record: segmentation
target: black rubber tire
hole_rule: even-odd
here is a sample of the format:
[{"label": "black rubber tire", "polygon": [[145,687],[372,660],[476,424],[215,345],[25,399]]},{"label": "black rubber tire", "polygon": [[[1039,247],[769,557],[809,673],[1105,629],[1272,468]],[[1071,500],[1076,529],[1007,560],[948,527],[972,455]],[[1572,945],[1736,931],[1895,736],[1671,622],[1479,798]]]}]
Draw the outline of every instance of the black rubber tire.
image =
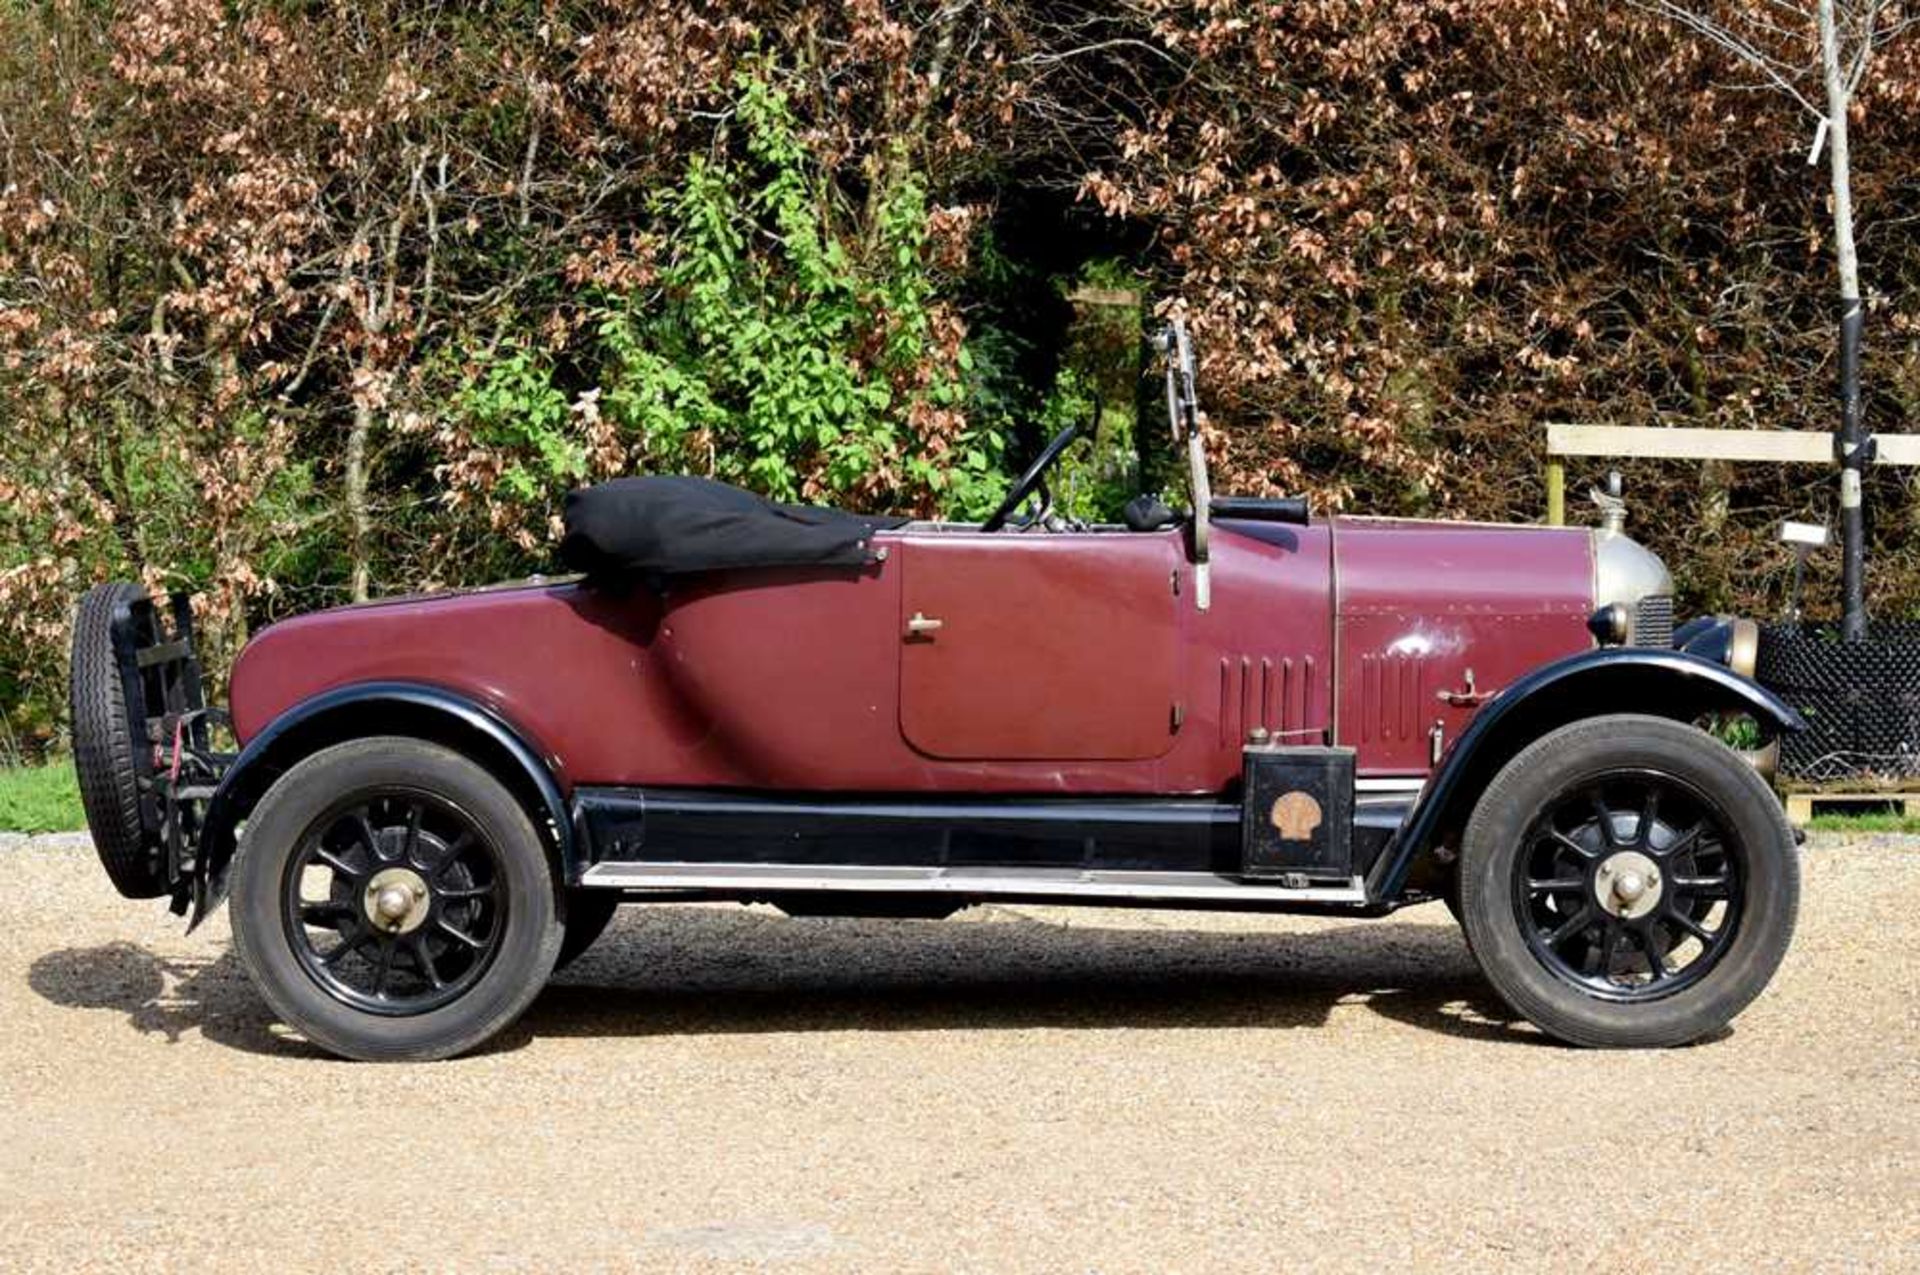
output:
[{"label": "black rubber tire", "polygon": [[587,951],[603,935],[616,913],[622,898],[617,891],[595,888],[567,890],[565,902],[564,934],[555,966],[556,971],[566,968]]},{"label": "black rubber tire", "polygon": [[[1777,797],[1759,775],[1733,751],[1696,728],[1664,718],[1621,714],[1589,719],[1558,729],[1525,748],[1492,781],[1473,812],[1463,839],[1460,882],[1462,918],[1472,952],[1486,976],[1509,1006],[1544,1032],[1565,1043],[1594,1048],[1653,1048],[1688,1044],[1721,1030],[1765,988],[1783,958],[1795,927],[1799,895],[1799,859],[1793,834]],[[1582,991],[1552,974],[1531,950],[1513,906],[1512,877],[1526,831],[1543,806],[1601,773],[1629,767],[1667,774],[1690,784],[1715,802],[1744,851],[1743,914],[1726,953],[1698,981],[1658,1000],[1610,1001]]]},{"label": "black rubber tire", "polygon": [[145,590],[133,583],[113,582],[93,586],[81,599],[74,624],[70,662],[71,728],[75,769],[88,828],[103,867],[118,893],[129,898],[154,898],[168,893],[166,862],[157,838],[148,838],[142,821],[134,749],[148,744],[136,740],[110,635],[115,609],[146,597]]},{"label": "black rubber tire", "polygon": [[[268,791],[248,817],[231,869],[230,907],[235,944],[245,968],[276,1014],[320,1047],[345,1058],[367,1061],[429,1061],[456,1056],[483,1044],[515,1020],[543,988],[558,956],[562,935],[554,876],[546,849],[525,811],[502,785],[477,764],[442,746],[408,738],[374,737],[329,747],[292,766]],[[311,825],[351,792],[399,786],[438,796],[461,807],[497,851],[506,890],[505,934],[491,964],[467,992],[446,1005],[410,1016],[385,1016],[360,1010],[329,994],[308,974],[295,953],[282,917],[285,877]]]}]

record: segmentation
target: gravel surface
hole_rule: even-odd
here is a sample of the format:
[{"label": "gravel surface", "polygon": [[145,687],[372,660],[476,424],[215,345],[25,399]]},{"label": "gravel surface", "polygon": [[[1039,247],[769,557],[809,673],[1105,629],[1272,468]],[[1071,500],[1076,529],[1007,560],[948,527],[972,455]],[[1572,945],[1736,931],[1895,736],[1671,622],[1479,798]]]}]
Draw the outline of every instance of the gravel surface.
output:
[{"label": "gravel surface", "polygon": [[1809,848],[1800,936],[1775,986],[1718,1041],[1666,1053],[1592,1054],[1548,1045],[1494,1002],[1443,909],[1428,906],[1376,923],[996,906],[943,922],[789,920],[762,908],[636,907],[487,1055],[409,1068],[326,1060],[272,1022],[231,955],[225,915],[191,938],[159,907],[114,897],[83,838],[0,838],[15,884],[0,914],[0,1269],[695,1269],[1192,1271],[1372,1267],[1920,1269],[1920,838],[1816,838]]}]

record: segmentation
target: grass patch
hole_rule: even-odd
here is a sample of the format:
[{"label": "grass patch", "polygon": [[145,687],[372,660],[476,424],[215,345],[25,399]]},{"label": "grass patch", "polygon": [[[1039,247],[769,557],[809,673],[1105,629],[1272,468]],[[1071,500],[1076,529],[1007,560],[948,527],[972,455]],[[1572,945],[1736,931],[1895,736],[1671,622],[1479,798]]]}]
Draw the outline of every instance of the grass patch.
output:
[{"label": "grass patch", "polygon": [[62,760],[48,765],[0,768],[0,832],[34,833],[76,831],[85,828],[85,818],[71,761]]},{"label": "grass patch", "polygon": [[1822,814],[1813,816],[1806,825],[1811,831],[1855,834],[1885,833],[1920,834],[1920,817],[1891,813],[1865,813],[1861,814]]}]

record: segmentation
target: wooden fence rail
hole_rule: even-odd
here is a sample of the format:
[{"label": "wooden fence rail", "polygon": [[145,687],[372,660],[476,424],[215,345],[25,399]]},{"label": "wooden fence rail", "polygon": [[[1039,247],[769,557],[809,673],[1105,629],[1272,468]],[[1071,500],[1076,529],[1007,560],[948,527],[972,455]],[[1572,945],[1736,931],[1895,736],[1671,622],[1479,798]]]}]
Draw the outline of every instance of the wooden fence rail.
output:
[{"label": "wooden fence rail", "polygon": [[[1547,425],[1547,523],[1562,526],[1565,520],[1565,457],[1652,458],[1753,462],[1834,464],[1833,435],[1822,432],[1800,431],[1609,426],[1556,423]],[[1920,435],[1876,434],[1877,464],[1920,466]]]}]

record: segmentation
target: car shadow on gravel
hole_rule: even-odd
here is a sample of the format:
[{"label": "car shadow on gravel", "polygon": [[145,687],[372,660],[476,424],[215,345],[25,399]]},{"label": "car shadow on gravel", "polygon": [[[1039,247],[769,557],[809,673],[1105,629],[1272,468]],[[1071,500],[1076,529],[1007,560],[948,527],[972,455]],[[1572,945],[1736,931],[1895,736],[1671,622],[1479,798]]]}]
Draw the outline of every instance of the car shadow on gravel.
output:
[{"label": "car shadow on gravel", "polygon": [[[1219,1029],[1321,1027],[1338,1006],[1355,1006],[1419,1029],[1469,1039],[1523,1043],[1544,1040],[1501,1006],[1474,966],[1457,932],[1448,927],[1378,921],[1297,933],[1182,928],[1178,917],[1126,928],[1057,924],[1004,908],[967,922],[781,917],[761,909],[661,906],[623,909],[601,941],[546,989],[523,1018],[481,1052],[515,1050],[538,1038],[837,1031],[921,1031],[1050,1028]],[[274,1057],[328,1057],[277,1023],[229,948],[211,960],[163,956],[129,942],[51,952],[32,962],[27,979],[33,991],[56,1006],[121,1013],[135,1031],[176,1043],[193,1031],[216,1045]]]},{"label": "car shadow on gravel", "polygon": [[45,1000],[66,1008],[119,1012],[137,1032],[176,1044],[192,1031],[205,1039],[230,1048],[277,1057],[324,1057],[328,1055],[281,1028],[246,976],[236,955],[229,949],[213,960],[164,957],[129,941],[92,947],[64,949],[39,957],[28,970],[28,985]]},{"label": "car shadow on gravel", "polygon": [[1457,931],[1450,927],[1377,921],[1304,932],[1186,929],[1178,916],[1124,928],[1056,924],[1005,908],[972,922],[782,918],[763,909],[625,908],[599,943],[555,981],[509,1034],[518,1037],[834,1031],[906,1031],[1045,1028],[1278,1028],[1323,1026],[1337,1006],[1355,1006],[1422,1030],[1472,1039],[1538,1043],[1545,1039],[1505,1009],[1481,977]]}]

